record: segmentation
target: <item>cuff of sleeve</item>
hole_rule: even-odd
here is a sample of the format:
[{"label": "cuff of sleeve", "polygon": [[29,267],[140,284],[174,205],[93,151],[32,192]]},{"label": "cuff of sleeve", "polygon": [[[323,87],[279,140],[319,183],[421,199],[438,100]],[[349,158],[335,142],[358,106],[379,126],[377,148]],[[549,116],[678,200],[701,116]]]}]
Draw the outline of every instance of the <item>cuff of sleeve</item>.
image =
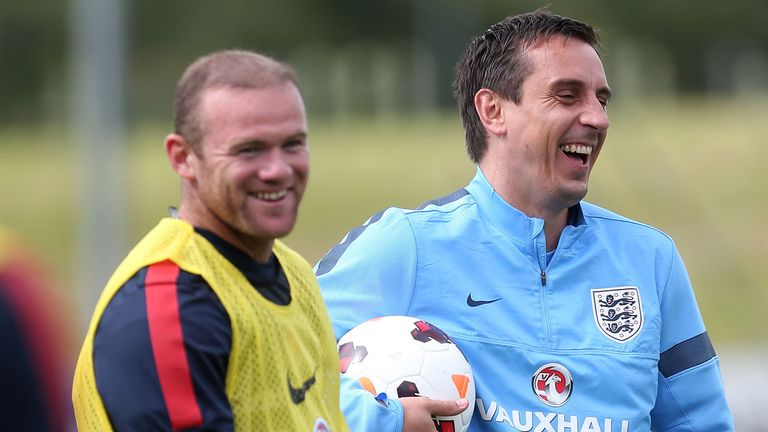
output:
[{"label": "cuff of sleeve", "polygon": [[403,421],[404,413],[402,405],[398,399],[388,399],[383,393],[376,397],[378,401],[380,395],[384,395],[384,401],[388,409],[392,411],[397,417],[397,425],[396,430],[401,431],[403,427]]}]

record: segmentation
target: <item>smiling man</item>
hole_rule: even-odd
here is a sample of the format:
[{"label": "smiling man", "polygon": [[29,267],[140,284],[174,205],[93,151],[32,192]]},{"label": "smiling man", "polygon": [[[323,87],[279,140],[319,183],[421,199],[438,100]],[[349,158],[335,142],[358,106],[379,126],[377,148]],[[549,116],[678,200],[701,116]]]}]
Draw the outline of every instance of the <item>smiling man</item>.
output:
[{"label": "smiling man", "polygon": [[[719,361],[709,340],[684,265],[672,240],[660,231],[583,201],[588,189],[589,178],[610,127],[606,108],[612,95],[602,63],[595,29],[583,23],[542,10],[504,19],[473,40],[457,65],[454,86],[464,124],[468,154],[478,168],[469,186],[412,210],[389,208],[352,231],[319,262],[315,269],[338,337],[364,320],[383,315],[410,315],[426,320],[446,331],[462,349],[474,370],[477,399],[470,431],[729,431],[734,429],[719,373]],[[413,398],[379,404],[353,381],[342,378],[342,408],[353,431],[429,431],[429,418],[454,402]]]},{"label": "smiling man", "polygon": [[199,59],[186,70],[177,87],[175,99],[175,132],[165,138],[165,148],[170,164],[181,180],[181,202],[170,218],[163,219],[129,254],[110,279],[98,302],[79,359],[72,392],[79,431],[218,430],[268,430],[347,431],[338,403],[338,359],[330,323],[312,271],[307,262],[276,239],[289,233],[295,224],[298,208],[307,184],[309,165],[308,136],[304,107],[295,72],[286,65],[259,54],[245,51],[222,51]]}]

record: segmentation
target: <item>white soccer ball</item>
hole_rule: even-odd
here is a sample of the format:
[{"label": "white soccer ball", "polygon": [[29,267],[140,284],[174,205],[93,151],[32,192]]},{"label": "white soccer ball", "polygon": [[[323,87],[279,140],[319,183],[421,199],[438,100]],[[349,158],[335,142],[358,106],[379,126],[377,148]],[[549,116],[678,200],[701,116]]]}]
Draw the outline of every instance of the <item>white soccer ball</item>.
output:
[{"label": "white soccer ball", "polygon": [[452,400],[466,397],[470,404],[465,411],[455,416],[433,418],[438,432],[467,431],[474,410],[475,384],[471,368],[464,355],[448,335],[434,325],[420,319],[406,316],[385,316],[367,321],[350,330],[338,342],[341,372],[358,380],[362,386],[375,395],[385,393],[388,398],[423,396],[435,399]]}]

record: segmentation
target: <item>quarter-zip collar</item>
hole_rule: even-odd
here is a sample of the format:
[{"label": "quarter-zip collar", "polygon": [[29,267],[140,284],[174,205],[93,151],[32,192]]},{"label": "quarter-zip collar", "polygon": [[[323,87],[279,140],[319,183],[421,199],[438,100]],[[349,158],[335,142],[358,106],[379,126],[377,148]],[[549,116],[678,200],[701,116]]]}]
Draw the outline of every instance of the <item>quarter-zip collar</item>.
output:
[{"label": "quarter-zip collar", "polygon": [[[475,176],[466,188],[477,203],[484,219],[488,221],[497,229],[514,242],[525,248],[531,247],[539,237],[543,242],[544,219],[538,218],[531,218],[505,201],[493,188],[478,165]],[[566,233],[575,234],[582,232],[587,226],[587,221],[583,213],[580,202],[570,208],[568,214],[568,221],[559,241],[557,249],[569,248],[578,237]],[[534,251],[534,255],[539,255],[538,251]]]}]

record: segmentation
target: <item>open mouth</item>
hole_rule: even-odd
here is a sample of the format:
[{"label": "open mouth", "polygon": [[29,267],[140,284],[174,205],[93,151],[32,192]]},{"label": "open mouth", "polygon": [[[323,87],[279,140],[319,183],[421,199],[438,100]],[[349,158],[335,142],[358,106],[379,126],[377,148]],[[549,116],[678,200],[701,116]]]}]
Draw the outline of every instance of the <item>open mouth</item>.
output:
[{"label": "open mouth", "polygon": [[257,192],[253,195],[258,199],[272,202],[277,201],[285,197],[288,193],[288,189],[283,189],[283,190],[271,192]]},{"label": "open mouth", "polygon": [[564,144],[559,147],[561,151],[563,151],[566,156],[579,160],[582,164],[586,164],[588,160],[589,156],[594,149],[590,146],[578,144]]}]

